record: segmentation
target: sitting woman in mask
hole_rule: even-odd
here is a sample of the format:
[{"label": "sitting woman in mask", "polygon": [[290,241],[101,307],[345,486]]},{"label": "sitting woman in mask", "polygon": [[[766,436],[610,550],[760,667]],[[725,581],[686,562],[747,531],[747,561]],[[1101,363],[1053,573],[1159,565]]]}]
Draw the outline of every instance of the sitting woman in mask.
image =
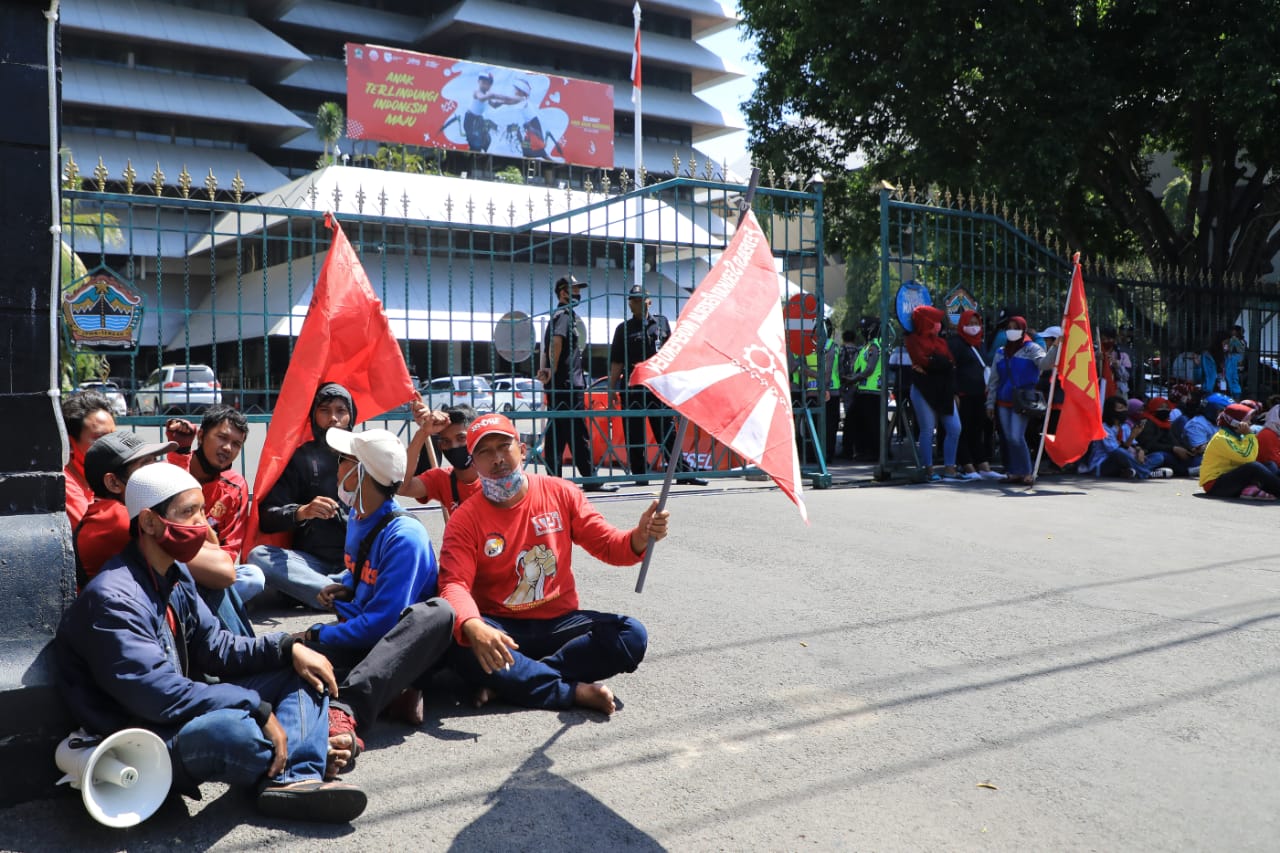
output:
[{"label": "sitting woman in mask", "polygon": [[[961,424],[956,404],[956,365],[946,341],[939,336],[944,316],[940,309],[920,304],[912,312],[913,331],[905,337],[904,343],[911,360],[913,372],[910,393],[910,398],[919,429],[918,450],[921,464],[930,483],[942,480],[959,481],[956,465],[956,456],[961,433]],[[937,475],[933,469],[935,430],[940,421],[945,430],[943,453],[945,477]]]},{"label": "sitting woman in mask", "polygon": [[414,419],[419,429],[410,443],[407,453],[408,471],[416,470],[419,456],[426,443],[435,437],[441,453],[450,462],[450,467],[431,467],[418,476],[407,478],[398,491],[400,495],[414,498],[423,505],[435,500],[441,504],[446,522],[451,513],[463,502],[481,491],[479,478],[466,447],[466,430],[478,415],[473,408],[465,405],[445,408],[432,412],[419,400],[412,405]]},{"label": "sitting woman in mask", "polygon": [[1175,433],[1171,425],[1171,405],[1168,399],[1156,396],[1145,404],[1139,423],[1144,423],[1141,430],[1135,428],[1138,446],[1146,455],[1146,463],[1153,468],[1166,467],[1172,470],[1175,476],[1184,477],[1192,475],[1191,469],[1200,464],[1200,457],[1191,451]]},{"label": "sitting woman in mask", "polygon": [[1004,345],[996,350],[995,359],[987,386],[986,413],[989,420],[999,416],[1000,431],[1007,448],[1007,468],[1005,482],[1029,485],[1034,483],[1030,453],[1026,441],[1029,415],[1019,410],[1019,394],[1036,389],[1042,370],[1051,368],[1058,348],[1053,347],[1047,352],[1030,337],[1026,320],[1018,315],[1008,319],[1004,326]]},{"label": "sitting woman in mask", "polygon": [[1199,481],[1206,494],[1213,497],[1238,497],[1251,500],[1273,501],[1280,492],[1280,479],[1273,466],[1258,461],[1259,442],[1252,430],[1253,409],[1241,404],[1230,404],[1218,416],[1219,429],[1208,442],[1200,470]]},{"label": "sitting woman in mask", "polygon": [[1147,430],[1148,422],[1144,421],[1135,426],[1130,425],[1128,403],[1124,397],[1116,395],[1106,398],[1102,410],[1102,422],[1106,434],[1104,438],[1093,441],[1079,470],[1083,472],[1091,472],[1101,477],[1140,478],[1138,479],[1173,477],[1173,471],[1167,467],[1154,467],[1148,462],[1145,452],[1138,445],[1138,436]]}]

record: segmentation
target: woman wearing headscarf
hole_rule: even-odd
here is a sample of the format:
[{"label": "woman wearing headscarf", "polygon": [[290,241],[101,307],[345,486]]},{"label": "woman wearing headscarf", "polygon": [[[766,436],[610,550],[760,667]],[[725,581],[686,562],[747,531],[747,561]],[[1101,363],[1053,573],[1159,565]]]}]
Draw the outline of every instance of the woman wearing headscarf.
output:
[{"label": "woman wearing headscarf", "polygon": [[1020,316],[1013,316],[1004,325],[1004,345],[998,349],[987,386],[986,413],[988,418],[995,418],[998,414],[1001,432],[1007,451],[1007,466],[1005,482],[1030,485],[1035,482],[1032,474],[1030,453],[1026,443],[1028,416],[1017,412],[1018,392],[1035,389],[1042,370],[1052,366],[1056,351],[1056,345],[1047,352],[1035,342],[1028,333],[1026,320]]},{"label": "woman wearing headscarf", "polygon": [[1147,464],[1153,467],[1166,467],[1172,470],[1175,476],[1185,477],[1192,474],[1191,468],[1199,465],[1199,459],[1181,440],[1175,433],[1171,424],[1171,405],[1168,399],[1157,396],[1146,403],[1141,418],[1145,428],[1136,431],[1137,443],[1146,455]]},{"label": "woman wearing headscarf", "polygon": [[1219,414],[1217,421],[1219,428],[1208,442],[1200,470],[1199,481],[1206,494],[1213,497],[1239,497],[1243,499],[1273,501],[1280,492],[1280,478],[1271,466],[1258,461],[1259,441],[1252,431],[1252,408],[1238,403],[1229,405]]},{"label": "woman wearing headscarf", "polygon": [[961,471],[960,478],[964,480],[1000,479],[1000,475],[990,470],[992,451],[992,422],[985,417],[985,403],[988,366],[982,354],[983,344],[983,319],[977,311],[969,309],[961,313],[958,334],[946,338],[956,369],[957,407],[961,425],[960,438],[956,459]]},{"label": "woman wearing headscarf", "polygon": [[[913,331],[905,337],[904,343],[911,360],[913,373],[910,396],[919,429],[918,446],[920,460],[930,482],[942,480],[957,481],[956,456],[961,433],[961,424],[956,405],[956,365],[946,341],[940,337],[944,315],[940,310],[931,306],[920,305],[912,311]],[[937,475],[932,468],[936,429],[940,421],[945,430],[943,446],[944,476]]]},{"label": "woman wearing headscarf", "polygon": [[1137,441],[1149,424],[1144,420],[1135,427],[1129,423],[1127,402],[1123,396],[1114,395],[1106,398],[1102,408],[1102,422],[1105,436],[1090,443],[1088,452],[1079,468],[1080,472],[1093,472],[1096,476],[1146,479],[1172,477],[1174,472],[1169,468],[1152,466]]}]

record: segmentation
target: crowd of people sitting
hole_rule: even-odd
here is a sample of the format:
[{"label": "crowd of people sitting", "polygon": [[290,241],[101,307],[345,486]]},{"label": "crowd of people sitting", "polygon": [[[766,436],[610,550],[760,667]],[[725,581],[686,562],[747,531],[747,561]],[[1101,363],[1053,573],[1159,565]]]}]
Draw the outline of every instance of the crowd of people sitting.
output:
[{"label": "crowd of people sitting", "polygon": [[[606,679],[638,668],[648,647],[645,627],[632,617],[581,609],[570,557],[575,543],[610,565],[633,565],[667,532],[668,514],[651,501],[630,530],[607,523],[575,483],[525,470],[528,449],[508,417],[459,407],[430,412],[420,399],[410,406],[418,429],[408,448],[387,429],[356,430],[356,401],[342,384],[323,383],[305,412],[274,412],[274,417],[310,418],[311,440],[294,449],[282,475],[251,512],[247,483],[233,468],[249,435],[244,415],[226,405],[209,407],[198,425],[174,417],[166,425],[166,442],[149,442],[115,425],[108,399],[91,391],[67,397],[62,407],[72,451],[66,468],[67,506],[77,564],[77,597],[63,615],[54,642],[57,684],[73,717],[92,738],[139,725],[157,733],[169,748],[175,793],[198,798],[206,780],[252,788],[264,814],[294,819],[346,822],[364,812],[366,793],[345,780],[379,716],[421,725],[424,693],[440,670],[451,670],[480,706],[494,701],[545,709],[582,708],[610,716],[618,706]],[[257,635],[246,608],[270,597],[328,614],[304,631]],[[425,527],[398,508],[397,496],[440,501],[448,514],[439,556]],[[434,438],[449,467],[430,467],[416,476],[418,456]]]}]

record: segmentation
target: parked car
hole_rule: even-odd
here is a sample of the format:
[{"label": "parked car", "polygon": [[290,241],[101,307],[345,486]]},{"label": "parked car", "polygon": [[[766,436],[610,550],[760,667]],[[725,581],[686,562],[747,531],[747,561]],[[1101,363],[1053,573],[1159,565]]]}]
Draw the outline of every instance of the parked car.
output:
[{"label": "parked car", "polygon": [[76,393],[87,391],[91,391],[103,394],[110,402],[113,415],[118,418],[127,415],[127,405],[125,397],[117,383],[113,381],[95,381],[81,382],[75,389]]},{"label": "parked car", "polygon": [[484,376],[446,376],[432,379],[422,387],[422,395],[427,406],[434,411],[448,406],[471,405],[478,413],[495,411],[495,400],[491,385]]},{"label": "parked car", "polygon": [[505,412],[520,411],[535,411],[545,409],[545,391],[541,382],[535,379],[517,376],[506,375],[495,377],[492,385],[497,411]]},{"label": "parked car", "polygon": [[222,403],[221,387],[213,371],[209,366],[200,364],[184,365],[165,365],[153,372],[135,394],[134,405],[139,414],[147,415],[160,414],[193,414],[210,405]]}]

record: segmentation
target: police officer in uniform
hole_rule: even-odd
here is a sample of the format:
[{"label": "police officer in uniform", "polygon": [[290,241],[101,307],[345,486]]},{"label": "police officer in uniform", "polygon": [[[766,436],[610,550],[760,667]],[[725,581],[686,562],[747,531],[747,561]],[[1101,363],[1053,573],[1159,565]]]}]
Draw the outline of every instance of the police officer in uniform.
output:
[{"label": "police officer in uniform", "polygon": [[[539,370],[537,376],[547,390],[552,412],[583,410],[586,382],[583,367],[583,350],[585,343],[579,335],[576,314],[572,307],[579,302],[581,288],[588,286],[570,274],[557,280],[554,289],[559,305],[552,315],[544,333],[543,350],[546,365]],[[564,447],[570,444],[573,462],[583,478],[596,477],[587,424],[582,417],[548,418],[544,450],[544,463],[551,476],[559,476]],[[616,492],[617,485],[605,483],[588,483],[583,486],[585,491]]]},{"label": "police officer in uniform", "polygon": [[846,413],[847,425],[851,422],[855,460],[865,462],[878,461],[881,429],[881,419],[879,403],[883,378],[881,361],[880,319],[872,316],[864,316],[858,325],[866,341],[855,359],[853,373],[848,382],[854,389],[852,411]]},{"label": "police officer in uniform", "polygon": [[[618,401],[625,396],[625,409],[640,410],[666,408],[644,385],[630,385],[623,391],[618,391],[629,378],[635,366],[653,356],[671,336],[670,324],[666,317],[649,313],[651,302],[642,285],[633,285],[628,292],[628,301],[631,317],[616,327],[610,350],[609,395],[610,408],[624,408]],[[623,419],[625,438],[628,449],[629,467],[637,485],[646,485],[648,443],[645,429],[646,419],[654,436],[663,446],[668,462],[676,451],[674,447],[675,436],[669,418],[658,415],[627,417]],[[689,475],[678,476],[678,482],[693,485],[708,485],[706,480]],[[692,471],[682,457],[677,460],[677,471]]]}]

